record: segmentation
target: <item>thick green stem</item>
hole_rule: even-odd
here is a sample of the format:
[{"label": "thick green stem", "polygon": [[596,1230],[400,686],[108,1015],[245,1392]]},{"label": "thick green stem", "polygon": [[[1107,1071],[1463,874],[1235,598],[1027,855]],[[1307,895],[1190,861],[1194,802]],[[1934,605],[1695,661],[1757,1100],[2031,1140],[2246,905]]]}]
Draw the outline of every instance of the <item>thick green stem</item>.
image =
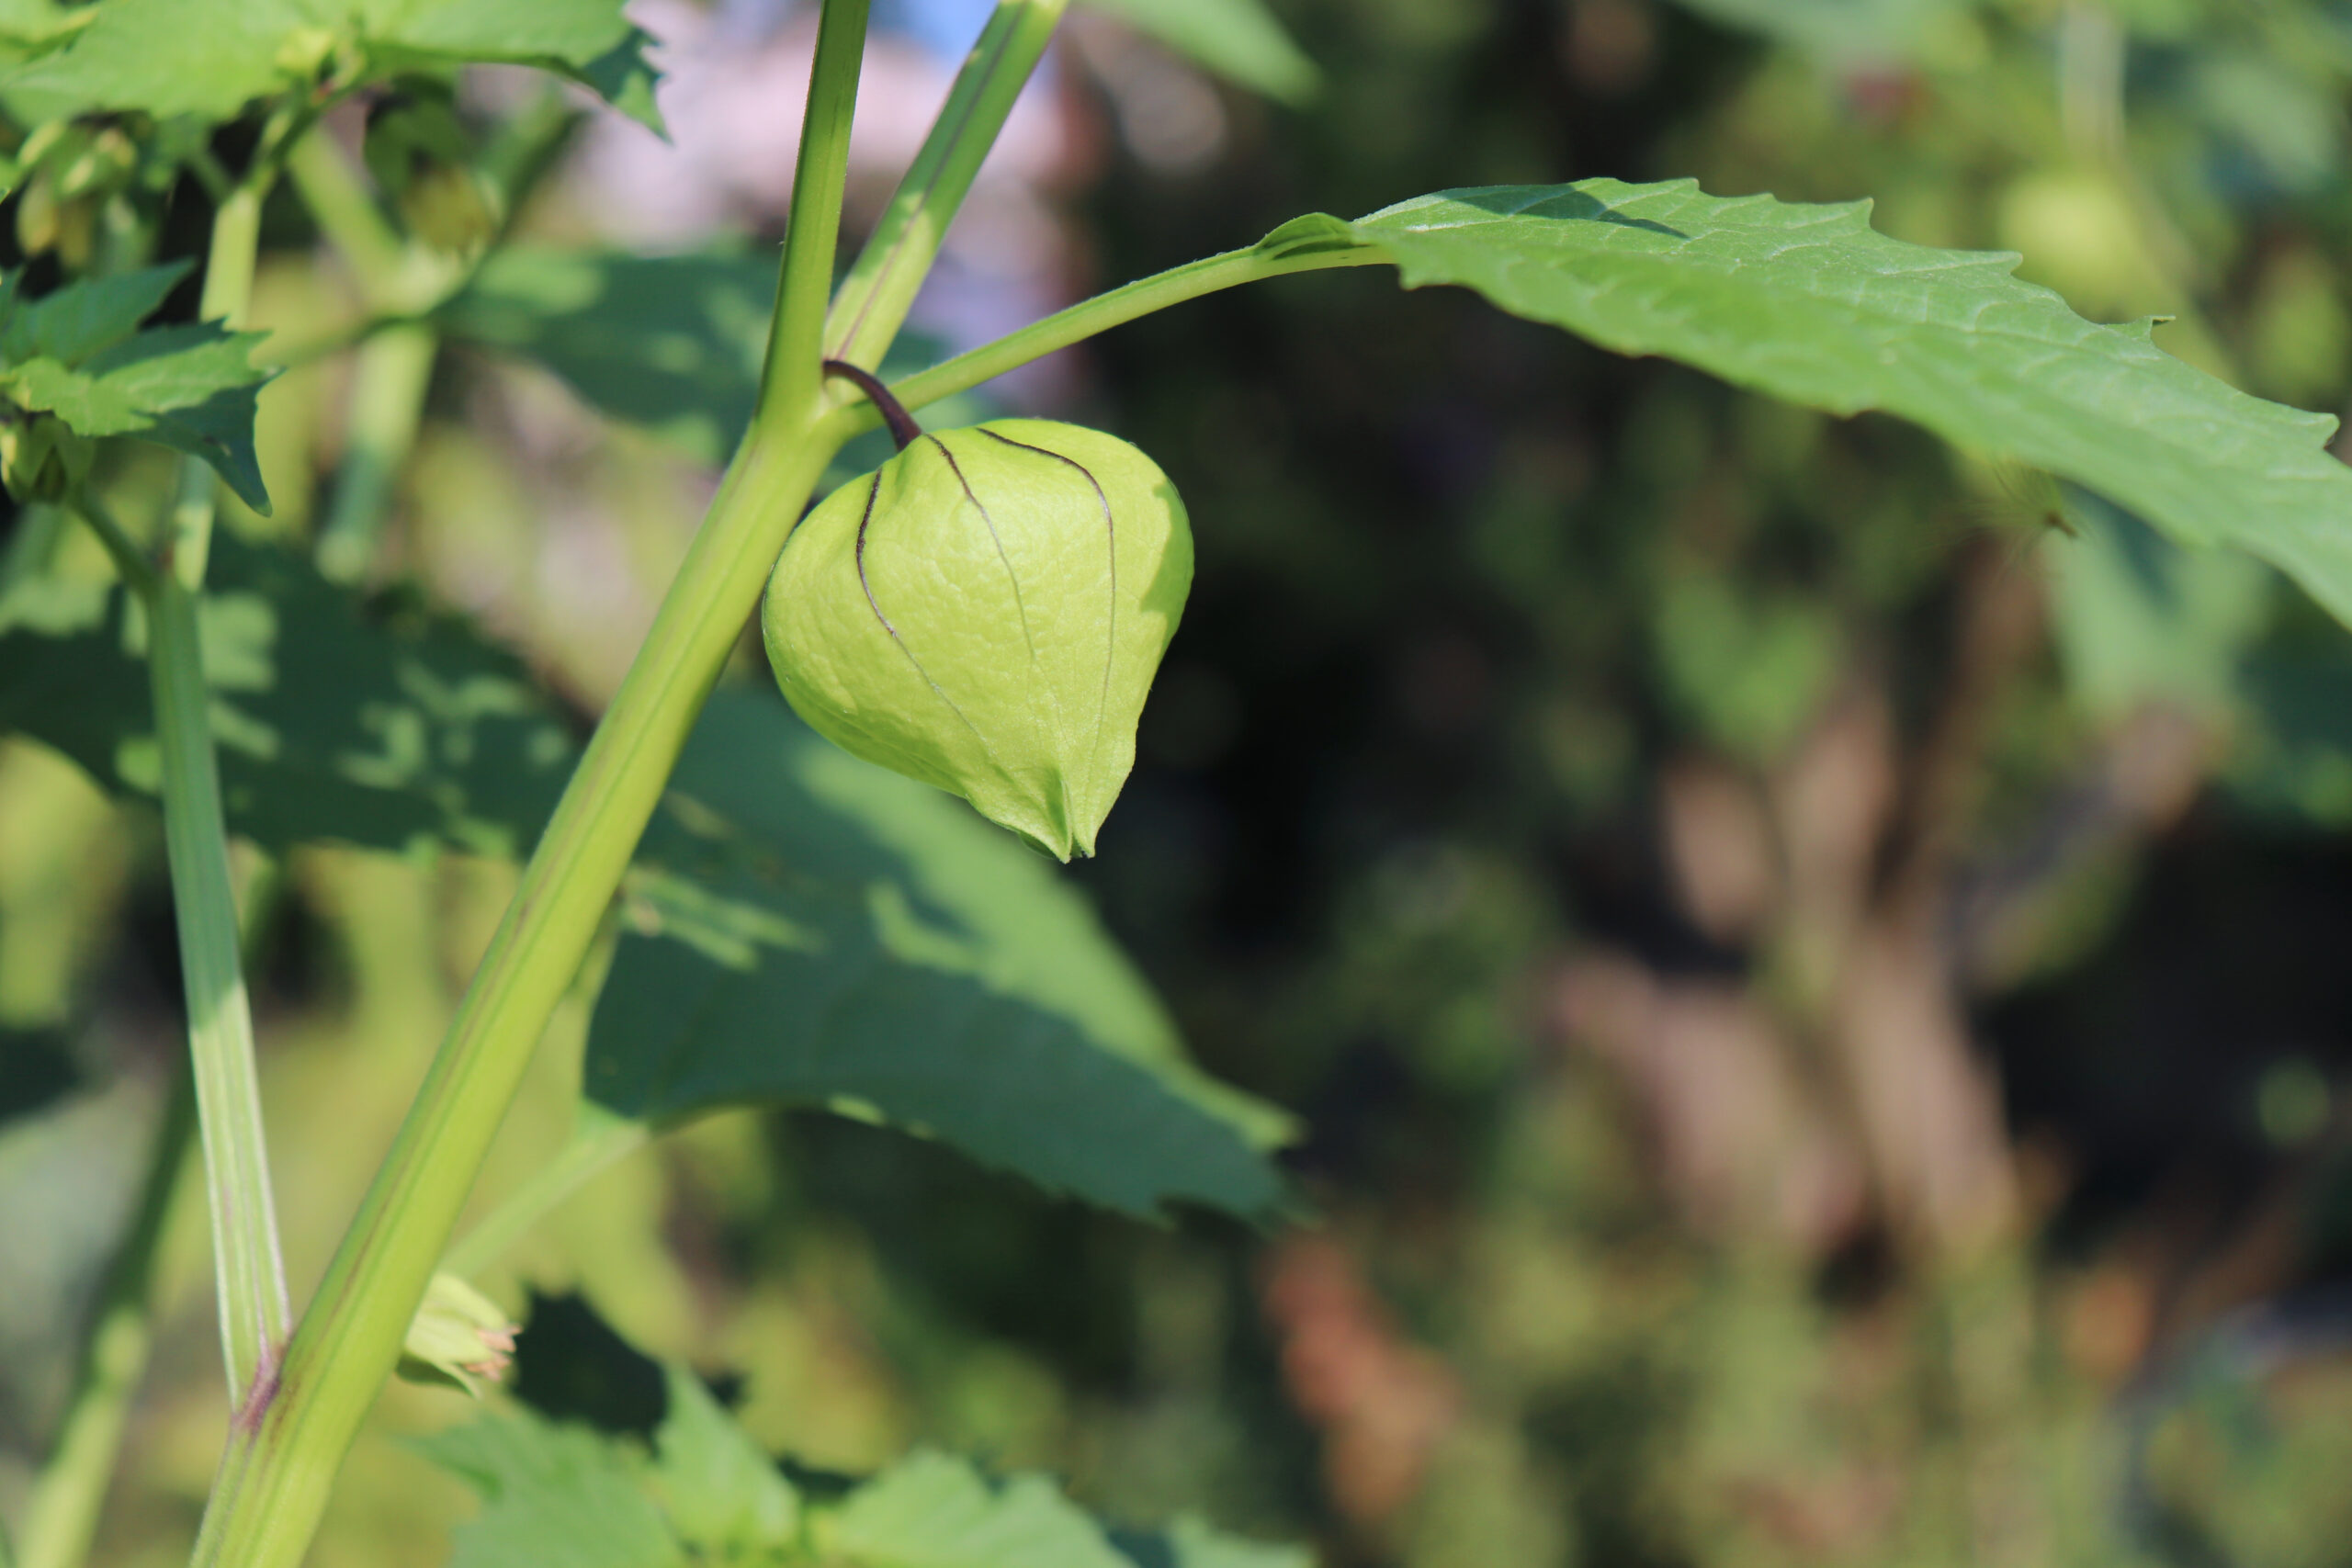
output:
[{"label": "thick green stem", "polygon": [[358,350],[344,456],[338,467],[329,512],[319,536],[316,559],[322,574],[335,581],[358,581],[373,562],[397,481],[413,448],[439,344],[438,335],[430,326],[412,322],[387,327],[366,341]]},{"label": "thick green stem", "polygon": [[624,1118],[583,1100],[573,1134],[562,1151],[506,1199],[449,1250],[440,1265],[441,1271],[467,1278],[479,1274],[540,1220],[560,1206],[589,1180],[623,1157],[644,1146],[656,1134],[645,1122]]},{"label": "thick green stem", "polygon": [[[1387,254],[1374,246],[1272,255],[1253,246],[1195,261],[1094,297],[992,342],[891,385],[891,390],[909,410],[936,401],[1114,327],[1182,302],[1236,286],[1301,272],[1388,263]],[[881,424],[882,414],[868,402],[854,405],[860,432]]]},{"label": "thick green stem", "polygon": [[[308,1549],[341,1461],[398,1357],[403,1338],[541,1032],[579,968],[697,714],[750,617],[776,556],[851,421],[820,412],[816,349],[829,280],[867,8],[865,0],[829,0],[823,14],[766,376],[756,417],[629,672],[567,787],[413,1106],[289,1346],[274,1397],[248,1411],[232,1430],[193,1562],[240,1568],[293,1568]],[[805,346],[805,365],[786,350]]]},{"label": "thick green stem", "polygon": [[165,830],[208,1185],[225,1363],[232,1406],[265,1396],[291,1322],[264,1138],[250,1010],[242,971],[236,908],[209,714],[195,592],[174,576],[164,575],[148,599],[150,671],[159,742]]},{"label": "thick green stem", "polygon": [[1047,44],[1066,7],[1067,0],[1001,0],[957,77],[922,146],[833,301],[825,333],[825,357],[869,369],[877,367],[899,331],[978,172]]},{"label": "thick green stem", "polygon": [[869,0],[825,0],[786,228],[776,305],[752,426],[751,445],[758,445],[763,424],[790,422],[820,405],[821,346],[831,293],[847,174],[849,142]]},{"label": "thick green stem", "polygon": [[137,1208],[99,1292],[63,1422],[34,1489],[22,1540],[21,1568],[81,1568],[96,1533],[130,1405],[146,1366],[152,1339],[154,1269],[162,1238],[195,1137],[197,1119],[191,1077],[177,1070],[155,1134]]},{"label": "thick green stem", "polygon": [[583,756],[407,1118],[283,1360],[276,1397],[233,1430],[194,1562],[262,1568],[299,1563],[315,1528],[334,1473],[397,1356],[408,1326],[545,1024],[576,974],[695,718],[750,615],[783,542],[846,431],[847,420],[808,417],[799,440],[763,438],[741,456],[689,552],[631,671]]}]

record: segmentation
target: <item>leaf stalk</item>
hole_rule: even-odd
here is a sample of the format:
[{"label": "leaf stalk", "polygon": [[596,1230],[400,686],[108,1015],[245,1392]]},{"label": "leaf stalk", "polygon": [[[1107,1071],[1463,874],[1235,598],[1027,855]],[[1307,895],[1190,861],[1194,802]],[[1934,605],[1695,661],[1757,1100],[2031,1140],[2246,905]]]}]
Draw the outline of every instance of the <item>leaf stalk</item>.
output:
[{"label": "leaf stalk", "polygon": [[[1315,270],[1386,264],[1390,257],[1377,246],[1365,246],[1284,254],[1252,246],[1197,260],[1093,297],[1000,338],[893,384],[889,389],[907,409],[915,409],[961,392],[1047,355],[1141,317],[1205,295],[1251,282]],[[849,408],[860,434],[883,423],[876,406],[858,403]]]}]

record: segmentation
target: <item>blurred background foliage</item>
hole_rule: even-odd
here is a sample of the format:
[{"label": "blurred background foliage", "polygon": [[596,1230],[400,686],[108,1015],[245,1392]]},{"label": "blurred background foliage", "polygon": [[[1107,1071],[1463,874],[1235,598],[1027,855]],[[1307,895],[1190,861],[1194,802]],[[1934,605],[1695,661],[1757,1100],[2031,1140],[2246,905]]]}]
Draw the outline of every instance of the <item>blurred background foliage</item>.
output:
[{"label": "blurred background foliage", "polygon": [[[989,388],[991,403],[1101,423],[1150,450],[1187,496],[1201,540],[1198,586],[1145,719],[1138,768],[1081,882],[1218,1075],[1296,1111],[1302,1222],[1256,1229],[1193,1213],[1158,1229],[1051,1199],[923,1142],[820,1114],[722,1116],[598,1179],[485,1281],[529,1319],[515,1388],[544,1409],[642,1428],[659,1413],[659,1376],[612,1336],[712,1376],[765,1445],[819,1471],[866,1471],[922,1440],[1063,1475],[1089,1505],[1140,1526],[1193,1509],[1254,1534],[1314,1540],[1334,1568],[1699,1568],[1718,1563],[2352,1565],[2352,658],[2345,634],[2260,565],[2168,546],[2133,518],[1872,416],[1840,422],[1763,402],[1663,363],[1619,361],[1457,296],[1351,271],[1219,296],[1138,323]],[[1283,0],[1308,68],[1278,39],[1215,63],[1272,97],[1215,78],[1104,14],[1076,17],[961,220],[917,321],[930,352],[968,345],[1090,289],[1250,240],[1303,209],[1357,214],[1447,185],[1696,175],[1711,192],[1875,202],[1879,227],[1924,244],[2002,248],[2095,319],[2168,316],[2157,342],[2262,395],[2339,413],[2352,399],[2352,6],[2298,0]],[[582,716],[616,684],[747,397],[811,17],[792,4],[667,2],[639,13],[666,45],[668,143],[610,114],[571,125],[495,266],[448,311],[413,445],[345,575],[474,618]],[[49,750],[0,746],[0,1511],[13,1506],[62,1398],[74,1326],[134,1190],[178,1024],[160,832]],[[512,884],[503,862],[315,847],[247,859],[275,1161],[299,1293],[346,1218]],[[106,1563],[177,1562],[209,1481],[221,1418],[199,1214],[188,1206],[166,1259],[172,1305],[100,1546]],[[471,1504],[400,1437],[465,1418],[455,1394],[397,1386],[355,1458],[313,1562],[431,1563]],[[320,538],[371,427],[346,353],[306,356],[263,397],[269,536]],[[966,0],[886,3],[861,112],[852,218],[872,220],[986,7]],[[288,201],[272,209],[257,314],[292,357],[349,315],[352,288]],[[561,1141],[592,992],[553,1029],[485,1186],[508,1190]],[[14,202],[23,254],[106,243],[105,212],[64,170]],[[505,73],[469,77],[454,123],[481,145],[538,109]],[[695,252],[693,289],[618,265],[589,283],[560,246]],[[7,549],[85,550],[20,516]],[[613,324],[659,327],[646,363],[614,350]]]}]

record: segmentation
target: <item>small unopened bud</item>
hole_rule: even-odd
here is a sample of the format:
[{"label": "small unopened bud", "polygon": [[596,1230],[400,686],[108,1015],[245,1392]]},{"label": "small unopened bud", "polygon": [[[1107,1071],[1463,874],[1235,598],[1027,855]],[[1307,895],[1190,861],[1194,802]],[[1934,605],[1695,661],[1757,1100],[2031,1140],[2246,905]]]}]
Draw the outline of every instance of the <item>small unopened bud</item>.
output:
[{"label": "small unopened bud", "polygon": [[913,434],[896,458],[829,496],[794,532],[772,575],[763,616],[766,649],[785,696],[810,726],[852,753],[966,797],[981,813],[1061,860],[1092,853],[1096,836],[1132,766],[1137,717],[1189,592],[1193,557],[1186,512],[1166,475],[1138,448],[1091,428],[1014,418],[933,434]]},{"label": "small unopened bud", "polygon": [[0,482],[17,502],[55,502],[65,499],[87,476],[95,455],[91,442],[50,414],[31,414],[0,424]]},{"label": "small unopened bud", "polygon": [[407,1382],[453,1386],[480,1398],[481,1382],[498,1382],[511,1361],[517,1329],[497,1304],[463,1280],[450,1274],[435,1274],[406,1335],[395,1372]]}]

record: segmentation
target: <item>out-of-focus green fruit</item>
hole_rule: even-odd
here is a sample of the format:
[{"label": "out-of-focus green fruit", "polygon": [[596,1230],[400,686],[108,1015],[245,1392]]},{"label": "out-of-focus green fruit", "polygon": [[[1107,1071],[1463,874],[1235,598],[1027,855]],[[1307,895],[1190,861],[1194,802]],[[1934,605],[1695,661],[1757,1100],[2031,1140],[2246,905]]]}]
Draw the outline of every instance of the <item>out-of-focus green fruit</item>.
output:
[{"label": "out-of-focus green fruit", "polygon": [[763,614],[765,648],[786,697],[811,726],[852,753],[966,797],[979,811],[1059,859],[1092,854],[1096,834],[1132,767],[1137,717],[1190,589],[1193,557],[1186,512],[1166,475],[1139,449],[1098,431],[1055,422],[1014,418],[919,437],[877,471],[837,490],[797,527],[773,572]]}]

